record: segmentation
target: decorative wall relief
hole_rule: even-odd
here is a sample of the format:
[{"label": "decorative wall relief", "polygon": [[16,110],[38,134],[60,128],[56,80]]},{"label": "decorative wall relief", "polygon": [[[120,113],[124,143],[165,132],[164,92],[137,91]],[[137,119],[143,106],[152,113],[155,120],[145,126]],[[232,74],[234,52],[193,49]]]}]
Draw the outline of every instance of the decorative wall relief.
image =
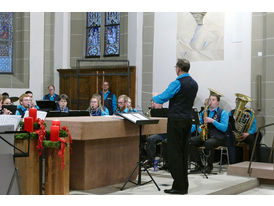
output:
[{"label": "decorative wall relief", "polygon": [[185,58],[191,61],[211,61],[224,60],[224,13],[220,13],[194,12],[186,12],[182,13],[178,13],[177,33],[176,52],[176,58]]}]

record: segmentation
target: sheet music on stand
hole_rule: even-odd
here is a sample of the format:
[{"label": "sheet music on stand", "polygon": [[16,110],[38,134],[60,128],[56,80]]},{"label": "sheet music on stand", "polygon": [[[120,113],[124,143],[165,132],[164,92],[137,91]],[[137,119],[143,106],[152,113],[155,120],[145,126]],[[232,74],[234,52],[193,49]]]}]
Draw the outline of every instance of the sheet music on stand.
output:
[{"label": "sheet music on stand", "polygon": [[156,124],[160,121],[157,119],[151,119],[139,113],[119,113],[118,115],[124,118],[133,123],[138,125],[149,124]]},{"label": "sheet music on stand", "polygon": [[15,132],[17,128],[21,119],[21,116],[19,115],[0,115],[0,125],[13,125],[14,130]]},{"label": "sheet music on stand", "polygon": [[[41,120],[45,120],[46,116],[47,116],[47,112],[43,111],[37,111],[37,118],[40,118]],[[24,117],[22,118],[29,117],[29,111],[26,111]]]}]

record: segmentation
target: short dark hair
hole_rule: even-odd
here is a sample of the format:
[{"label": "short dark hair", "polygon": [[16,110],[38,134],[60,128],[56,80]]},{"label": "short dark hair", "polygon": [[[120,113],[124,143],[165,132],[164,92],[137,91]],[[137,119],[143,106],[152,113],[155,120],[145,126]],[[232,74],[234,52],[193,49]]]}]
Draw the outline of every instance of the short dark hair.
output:
[{"label": "short dark hair", "polygon": [[32,92],[28,90],[28,91],[25,92],[25,94],[34,94]]},{"label": "short dark hair", "polygon": [[213,96],[216,97],[218,102],[220,102],[220,96],[216,94],[212,94],[209,96]]},{"label": "short dark hair", "polygon": [[6,92],[5,92],[1,94],[3,95],[1,96],[5,97],[9,97],[9,94]]},{"label": "short dark hair", "polygon": [[59,100],[57,101],[60,101],[62,99],[66,100],[68,102],[69,99],[67,95],[66,94],[62,94],[59,96]]},{"label": "short dark hair", "polygon": [[182,70],[180,71],[187,72],[188,72],[190,68],[190,62],[186,59],[178,59],[177,64],[176,62],[176,67],[178,67]]}]

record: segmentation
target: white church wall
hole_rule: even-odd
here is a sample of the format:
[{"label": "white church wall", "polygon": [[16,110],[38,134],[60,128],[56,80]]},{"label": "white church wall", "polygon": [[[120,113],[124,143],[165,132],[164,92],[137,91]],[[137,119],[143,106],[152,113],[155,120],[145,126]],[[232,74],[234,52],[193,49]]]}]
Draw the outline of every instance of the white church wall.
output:
[{"label": "white church wall", "polygon": [[[191,62],[190,75],[199,83],[199,90],[194,105],[199,108],[202,104],[203,100],[209,96],[208,88],[212,88],[224,94],[224,97],[222,98],[221,105],[228,111],[235,107],[235,97],[234,93],[238,92],[251,96],[251,13],[225,13],[224,24],[224,60],[220,61],[209,61]],[[153,66],[153,92],[162,92],[176,77],[174,64],[176,64],[176,46],[177,24],[177,13],[159,13],[155,13],[154,49]]]},{"label": "white church wall", "polygon": [[142,49],[142,40],[143,16],[143,12],[128,12],[128,59],[130,63],[130,65],[136,66],[136,84],[135,107],[139,108],[140,106],[141,108],[142,100]]}]

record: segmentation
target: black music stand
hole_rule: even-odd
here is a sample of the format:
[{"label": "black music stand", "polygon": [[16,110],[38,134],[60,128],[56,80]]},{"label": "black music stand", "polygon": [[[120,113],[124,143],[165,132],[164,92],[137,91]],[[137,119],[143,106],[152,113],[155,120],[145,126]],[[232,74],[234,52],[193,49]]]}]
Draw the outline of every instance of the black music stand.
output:
[{"label": "black music stand", "polygon": [[[19,175],[18,170],[14,165],[14,163],[12,160],[12,155],[13,157],[13,159],[17,157],[28,157],[29,155],[30,136],[30,133],[25,131],[3,131],[5,132],[0,132],[0,140],[4,140],[3,141],[14,149],[13,155],[10,154],[5,154],[1,156],[1,160],[6,164],[11,165],[12,163],[12,167],[14,167],[14,170],[10,181],[8,185],[8,190],[7,188],[6,195],[12,194],[11,193],[13,189],[14,191],[13,186],[16,180],[18,192],[20,195],[21,193],[20,187],[21,189]],[[28,133],[28,147],[27,152],[25,152],[15,146],[14,143],[12,143],[2,136],[2,135],[15,134],[17,133]],[[19,151],[21,153],[15,153],[15,150]],[[5,171],[8,172],[9,172],[9,170]],[[6,167],[5,169],[7,169]]]},{"label": "black music stand", "polygon": [[[142,126],[145,124],[156,124],[160,121],[157,119],[151,119],[141,114],[137,113],[120,113],[118,115],[139,126],[139,160],[129,176],[126,180],[124,184],[121,189],[122,190],[123,190],[127,183],[130,182],[136,185],[144,185],[153,181],[153,182],[159,191],[160,191],[160,188],[152,177],[148,170],[144,164],[144,161],[143,163],[141,155],[142,143],[143,143],[142,138]],[[145,170],[151,179],[150,181],[143,183],[141,183],[141,179],[142,167],[144,172]],[[130,180],[136,170],[139,165],[138,174],[138,179],[137,183]]]}]

